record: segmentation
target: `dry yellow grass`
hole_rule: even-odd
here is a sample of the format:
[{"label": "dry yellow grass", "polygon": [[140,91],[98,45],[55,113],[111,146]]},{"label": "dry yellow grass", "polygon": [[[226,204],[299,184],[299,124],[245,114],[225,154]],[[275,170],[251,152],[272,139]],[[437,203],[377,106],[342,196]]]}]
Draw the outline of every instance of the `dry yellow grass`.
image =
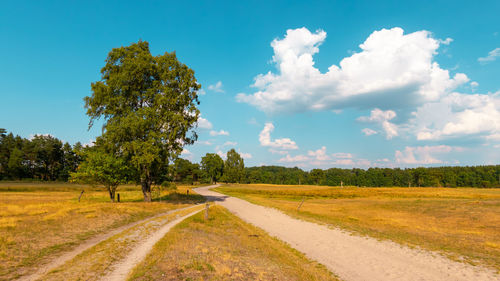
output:
[{"label": "dry yellow grass", "polygon": [[[122,203],[110,203],[107,193],[100,188],[62,183],[15,183],[1,182],[0,187],[0,280],[8,280],[34,271],[36,267],[43,265],[51,256],[68,249],[86,239],[103,232],[159,213],[189,205],[194,202],[203,200],[194,194],[190,197],[180,194],[185,194],[186,187],[179,188],[179,194],[170,193],[166,191],[162,194],[164,202],[142,203],[142,194],[139,187],[131,186],[126,186],[118,188]],[[85,191],[80,203],[77,201],[82,187]]]},{"label": "dry yellow grass", "polygon": [[154,248],[144,261],[135,268],[129,280],[337,280],[325,267],[308,259],[282,242],[269,236],[263,231],[248,224],[231,214],[224,207],[215,206],[210,209],[209,221],[203,219],[204,214],[200,213],[184,221],[171,230]]},{"label": "dry yellow grass", "polygon": [[[421,247],[442,252],[456,260],[464,260],[471,263],[480,263],[500,270],[500,189],[444,188],[356,188],[318,187],[310,186],[302,187],[263,185],[242,185],[217,188],[218,191],[245,199],[251,202],[280,209],[293,216],[316,222],[324,223],[378,238],[391,240],[407,245]],[[299,212],[296,210],[303,198],[305,200]]]},{"label": "dry yellow grass", "polygon": [[203,208],[203,206],[197,206],[192,208],[181,210],[165,215],[160,216],[148,221],[141,223],[114,236],[104,241],[85,251],[70,261],[59,267],[53,270],[41,278],[43,280],[98,280],[107,274],[112,268],[114,264],[120,261],[128,255],[130,250],[132,249],[148,235],[156,231],[165,224],[181,216]]}]

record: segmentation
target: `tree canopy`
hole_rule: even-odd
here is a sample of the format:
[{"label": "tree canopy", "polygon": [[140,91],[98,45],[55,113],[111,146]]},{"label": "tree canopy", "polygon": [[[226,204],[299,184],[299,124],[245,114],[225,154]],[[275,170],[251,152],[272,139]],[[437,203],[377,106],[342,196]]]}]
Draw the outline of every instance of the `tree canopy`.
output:
[{"label": "tree canopy", "polygon": [[224,181],[232,183],[240,183],[244,178],[245,174],[244,165],[244,161],[242,157],[237,153],[235,149],[232,149],[227,152],[227,156],[226,160],[224,164],[224,171],[223,169],[224,177]]},{"label": "tree canopy", "polygon": [[210,182],[215,184],[219,180],[223,173],[224,167],[224,162],[222,158],[217,154],[213,153],[207,153],[201,160],[201,167],[204,172],[206,175],[210,180]]},{"label": "tree canopy", "polygon": [[101,80],[91,84],[92,95],[84,98],[87,114],[90,118],[89,127],[93,125],[94,121],[100,118],[104,118],[103,135],[108,150],[120,151],[130,164],[136,171],[136,181],[141,184],[145,201],[151,201],[151,184],[156,183],[160,184],[167,171],[167,163],[179,155],[184,145],[194,144],[198,136],[192,129],[196,127],[199,114],[197,91],[200,87],[195,78],[194,71],[177,60],[175,52],[154,56],[150,52],[148,42],[140,41],[126,47],[114,48],[108,55],[105,66],[101,70]]}]

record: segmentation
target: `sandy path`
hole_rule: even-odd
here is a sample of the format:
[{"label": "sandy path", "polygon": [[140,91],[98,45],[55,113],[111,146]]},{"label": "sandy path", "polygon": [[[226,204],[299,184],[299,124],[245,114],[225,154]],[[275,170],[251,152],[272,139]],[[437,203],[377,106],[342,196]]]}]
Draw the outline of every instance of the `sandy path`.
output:
[{"label": "sandy path", "polygon": [[114,266],[112,271],[107,275],[100,280],[108,281],[120,281],[125,280],[133,268],[146,257],[146,256],[152,249],[154,245],[168,233],[170,229],[185,219],[201,211],[203,209],[200,209],[178,218],[164,225],[158,230],[151,235],[144,241],[135,245],[126,258]]},{"label": "sandy path", "polygon": [[75,248],[68,252],[66,252],[50,261],[49,263],[42,266],[34,273],[29,275],[23,276],[16,280],[21,281],[36,280],[38,279],[50,271],[62,265],[75,257],[86,250],[111,237],[128,229],[147,221],[175,212],[189,208],[194,207],[192,206],[172,210],[155,215],[139,221],[116,228],[106,233],[98,235],[92,238],[87,240],[80,244]]},{"label": "sandy path", "polygon": [[438,254],[422,250],[411,249],[389,241],[379,241],[375,239],[366,237],[360,237],[339,229],[332,229],[322,225],[295,219],[275,209],[259,206],[237,198],[231,197],[209,190],[212,186],[194,189],[197,193],[201,194],[223,206],[244,220],[267,231],[270,235],[274,236],[286,242],[309,257],[321,263],[344,280],[468,280],[500,280],[500,276],[492,270],[452,261]]}]

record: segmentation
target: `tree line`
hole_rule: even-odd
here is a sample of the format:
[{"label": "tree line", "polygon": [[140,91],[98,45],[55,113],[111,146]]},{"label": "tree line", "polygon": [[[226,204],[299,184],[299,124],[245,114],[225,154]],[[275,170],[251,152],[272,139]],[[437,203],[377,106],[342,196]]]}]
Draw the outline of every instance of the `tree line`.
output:
[{"label": "tree line", "polygon": [[[225,161],[216,153],[207,153],[197,164],[181,157],[156,169],[160,172],[154,182],[158,184],[173,182],[192,184],[197,183],[255,183],[297,185],[304,184],[313,185],[375,187],[409,186],[418,187],[500,187],[500,165],[435,167],[425,168],[395,168],[343,169],[339,168],[304,170],[296,167],[292,168],[276,166],[244,167],[244,159],[233,148],[227,152]],[[29,139],[7,133],[5,129],[0,129],[0,180],[12,180],[29,179],[47,181],[64,181],[81,179],[82,181],[92,173],[101,176],[100,180],[111,186],[117,186],[122,183],[134,182],[135,175],[133,169],[129,169],[124,159],[100,153],[98,146],[83,146],[78,142],[73,146],[49,135],[36,135]],[[80,172],[76,174],[78,166]]]}]

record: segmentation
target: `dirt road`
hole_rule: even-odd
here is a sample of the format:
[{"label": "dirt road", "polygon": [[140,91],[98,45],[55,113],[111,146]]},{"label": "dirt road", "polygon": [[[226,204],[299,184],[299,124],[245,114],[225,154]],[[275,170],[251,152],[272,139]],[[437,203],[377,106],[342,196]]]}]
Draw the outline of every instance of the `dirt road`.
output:
[{"label": "dirt road", "polygon": [[389,241],[381,241],[371,238],[357,236],[342,230],[329,228],[325,226],[292,218],[277,210],[253,204],[237,198],[231,197],[209,190],[212,186],[196,188],[196,192],[216,202],[244,220],[267,231],[270,235],[274,236],[286,242],[310,258],[321,263],[344,280],[468,280],[500,280],[500,275],[489,269],[452,261],[438,254],[422,250],[411,249]]}]

